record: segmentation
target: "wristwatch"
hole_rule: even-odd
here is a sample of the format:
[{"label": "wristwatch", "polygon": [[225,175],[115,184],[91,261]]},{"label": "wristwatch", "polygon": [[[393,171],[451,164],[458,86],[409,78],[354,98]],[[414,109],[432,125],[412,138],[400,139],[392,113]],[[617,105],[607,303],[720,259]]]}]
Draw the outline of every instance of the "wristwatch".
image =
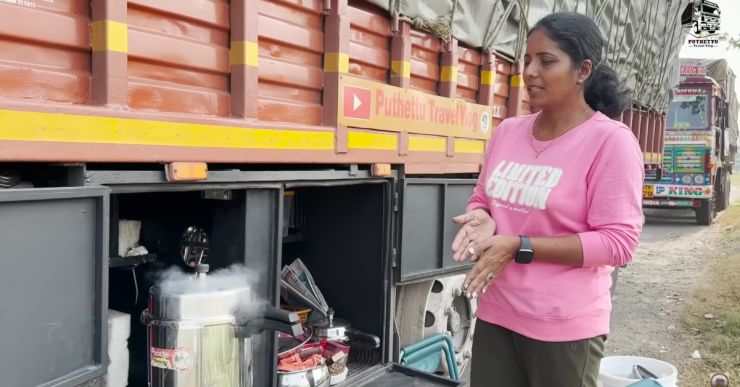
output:
[{"label": "wristwatch", "polygon": [[514,260],[516,263],[523,264],[528,264],[532,262],[534,254],[534,249],[533,251],[531,240],[529,236],[523,236],[523,235],[519,237],[521,243]]}]

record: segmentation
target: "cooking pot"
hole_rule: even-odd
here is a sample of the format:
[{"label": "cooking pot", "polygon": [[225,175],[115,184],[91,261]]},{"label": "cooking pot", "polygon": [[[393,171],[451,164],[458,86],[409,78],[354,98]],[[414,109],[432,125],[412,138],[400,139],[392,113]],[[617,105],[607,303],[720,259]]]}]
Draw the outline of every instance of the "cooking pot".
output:
[{"label": "cooking pot", "polygon": [[282,331],[292,335],[301,335],[303,331],[297,314],[270,307],[259,313],[246,314],[247,308],[255,305],[253,292],[249,286],[225,287],[207,276],[208,265],[200,264],[195,267],[197,275],[164,286],[156,285],[150,288],[148,308],[141,314],[141,322],[147,325],[148,357],[149,361],[148,378],[150,387],[253,387],[251,336],[266,330]]},{"label": "cooking pot", "polygon": [[[322,354],[322,349],[310,326],[304,326],[304,332],[300,335],[293,335],[280,333],[278,337],[278,359],[280,360],[297,354],[304,359],[314,354]],[[290,372],[278,371],[277,376],[277,387],[325,387],[330,385],[330,375],[328,367],[324,364],[320,364],[312,368],[304,370]]]},{"label": "cooking pot", "polygon": [[278,372],[278,380],[277,385],[280,387],[328,387],[330,384],[330,375],[328,367],[324,364],[321,364],[311,369],[292,372]]}]

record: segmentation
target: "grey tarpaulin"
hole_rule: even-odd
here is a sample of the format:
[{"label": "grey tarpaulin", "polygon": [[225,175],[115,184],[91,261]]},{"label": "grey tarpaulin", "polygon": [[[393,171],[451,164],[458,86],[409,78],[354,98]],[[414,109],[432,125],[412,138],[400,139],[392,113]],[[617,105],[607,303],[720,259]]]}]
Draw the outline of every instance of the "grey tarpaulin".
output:
[{"label": "grey tarpaulin", "polygon": [[633,92],[637,103],[663,111],[667,105],[671,90],[678,82],[678,54],[687,34],[681,27],[680,16],[691,0],[666,0],[656,1],[634,0],[366,0],[371,3],[416,22],[429,21],[448,26],[438,31],[451,31],[452,36],[468,46],[478,48],[490,48],[511,59],[522,58],[527,29],[547,14],[558,11],[575,11],[592,17],[598,24],[607,43],[604,59],[617,71]]}]

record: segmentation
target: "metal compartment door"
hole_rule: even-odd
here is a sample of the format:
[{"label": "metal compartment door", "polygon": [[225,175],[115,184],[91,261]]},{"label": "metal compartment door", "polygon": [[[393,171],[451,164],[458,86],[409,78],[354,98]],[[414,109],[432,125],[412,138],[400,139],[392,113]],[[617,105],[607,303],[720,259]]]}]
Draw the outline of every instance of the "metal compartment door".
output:
[{"label": "metal compartment door", "polygon": [[3,386],[73,386],[103,375],[107,369],[107,355],[108,255],[108,208],[109,192],[107,188],[55,188],[47,189],[0,190],[0,268],[0,328],[0,373]]},{"label": "metal compartment door", "polygon": [[461,386],[463,382],[453,380],[400,365],[396,363],[390,363],[362,380],[358,381],[356,385],[360,387],[386,387],[409,386],[419,386],[428,387]]},{"label": "metal compartment door", "polygon": [[[282,234],[283,190],[280,184],[275,184],[246,189],[244,212],[236,215],[244,218],[244,264],[251,271],[256,271],[259,275],[260,280],[253,286],[256,296],[263,300],[267,300],[274,306],[279,306]],[[275,386],[277,380],[274,372],[277,368],[277,335],[273,332],[267,331],[252,337],[253,375],[253,386]]]},{"label": "metal compartment door", "polygon": [[453,217],[464,212],[468,200],[476,183],[476,179],[440,179],[411,178],[401,180],[402,192],[400,214],[400,222],[397,253],[401,256],[396,260],[396,283],[406,283],[431,278],[444,274],[460,272],[470,267],[470,263],[458,263],[452,260],[451,244],[458,229],[457,225],[452,222]]}]

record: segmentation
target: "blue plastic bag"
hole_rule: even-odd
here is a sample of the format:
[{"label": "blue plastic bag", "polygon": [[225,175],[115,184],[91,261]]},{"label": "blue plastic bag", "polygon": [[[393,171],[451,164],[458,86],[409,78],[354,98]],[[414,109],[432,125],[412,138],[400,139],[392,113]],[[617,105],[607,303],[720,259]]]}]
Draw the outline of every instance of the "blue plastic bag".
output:
[{"label": "blue plastic bag", "polygon": [[640,381],[629,385],[626,387],[662,387],[662,385],[653,379],[643,379]]}]

